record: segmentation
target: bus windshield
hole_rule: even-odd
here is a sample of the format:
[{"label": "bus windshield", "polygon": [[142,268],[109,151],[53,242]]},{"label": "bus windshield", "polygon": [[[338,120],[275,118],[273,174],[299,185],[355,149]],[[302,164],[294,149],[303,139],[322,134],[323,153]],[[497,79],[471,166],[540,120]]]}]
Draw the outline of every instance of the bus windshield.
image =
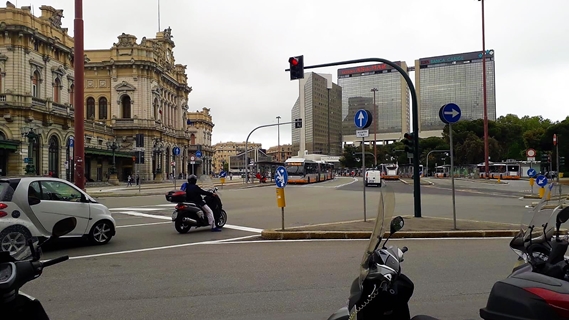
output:
[{"label": "bus windshield", "polygon": [[292,165],[288,166],[286,168],[288,174],[303,174],[304,172],[304,166]]}]

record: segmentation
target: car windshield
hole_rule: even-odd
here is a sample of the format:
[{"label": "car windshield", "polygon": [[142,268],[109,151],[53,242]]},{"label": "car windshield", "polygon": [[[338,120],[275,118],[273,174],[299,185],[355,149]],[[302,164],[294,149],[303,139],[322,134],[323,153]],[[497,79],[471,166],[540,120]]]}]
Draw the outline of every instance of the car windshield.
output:
[{"label": "car windshield", "polygon": [[370,257],[382,239],[385,231],[389,229],[390,220],[393,215],[395,204],[395,198],[393,190],[385,183],[380,189],[378,206],[377,215],[373,232],[367,247],[365,250],[360,267],[360,289],[364,281],[369,272],[369,261]]}]

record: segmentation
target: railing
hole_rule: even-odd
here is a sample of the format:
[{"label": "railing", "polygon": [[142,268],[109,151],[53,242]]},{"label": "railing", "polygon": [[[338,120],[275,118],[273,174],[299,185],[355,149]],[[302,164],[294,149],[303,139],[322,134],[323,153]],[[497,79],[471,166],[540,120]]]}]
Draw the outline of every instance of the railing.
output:
[{"label": "railing", "polygon": [[46,105],[46,100],[40,99],[41,98],[32,97],[32,106],[44,107],[45,109]]}]

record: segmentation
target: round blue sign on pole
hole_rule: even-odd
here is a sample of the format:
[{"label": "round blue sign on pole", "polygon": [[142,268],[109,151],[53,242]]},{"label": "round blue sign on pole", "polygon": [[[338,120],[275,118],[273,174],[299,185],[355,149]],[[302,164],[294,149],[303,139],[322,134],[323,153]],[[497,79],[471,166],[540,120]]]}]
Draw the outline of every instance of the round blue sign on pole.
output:
[{"label": "round blue sign on pole", "polygon": [[221,178],[225,178],[227,175],[228,174],[224,171],[221,171],[219,175],[220,175]]},{"label": "round blue sign on pole", "polygon": [[527,174],[530,178],[534,178],[537,174],[537,171],[533,168],[531,168],[527,170]]},{"label": "round blue sign on pole", "polygon": [[279,188],[284,188],[286,185],[288,181],[288,173],[285,167],[281,166],[278,166],[276,170],[274,179],[275,179],[276,186]]},{"label": "round blue sign on pole", "polygon": [[354,123],[357,128],[362,129],[368,128],[371,124],[372,120],[372,116],[370,112],[369,111],[364,109],[359,109],[355,114],[354,119]]},{"label": "round blue sign on pole", "polygon": [[451,124],[455,123],[460,120],[461,116],[461,110],[458,105],[457,105],[453,103],[449,103],[442,106],[439,111],[439,116],[442,122],[443,122],[447,124]]},{"label": "round blue sign on pole", "polygon": [[175,147],[172,149],[173,153],[174,156],[178,156],[180,153],[180,149],[179,147]]},{"label": "round blue sign on pole", "polygon": [[195,157],[201,158],[202,156],[202,152],[198,150],[199,151],[196,151],[195,155],[197,156]]},{"label": "round blue sign on pole", "polygon": [[548,181],[547,177],[543,176],[544,175],[539,175],[536,179],[536,184],[541,187],[544,187],[548,182]]}]

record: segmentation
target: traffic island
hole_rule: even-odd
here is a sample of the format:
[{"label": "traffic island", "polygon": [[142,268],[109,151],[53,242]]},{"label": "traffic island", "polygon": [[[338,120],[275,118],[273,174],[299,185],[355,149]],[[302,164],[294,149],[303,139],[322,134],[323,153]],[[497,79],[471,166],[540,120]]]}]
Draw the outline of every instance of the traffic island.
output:
[{"label": "traffic island", "polygon": [[[519,232],[519,225],[501,223],[466,220],[457,220],[457,230],[453,230],[453,219],[428,217],[416,218],[412,216],[402,216],[405,220],[405,225],[402,230],[393,235],[393,238],[440,238],[455,237],[459,238],[480,237],[512,237]],[[289,240],[312,239],[369,239],[376,222],[372,219],[365,222],[361,220],[311,225],[287,228],[283,231],[278,229],[267,229],[262,231],[261,238],[268,240]]]}]

